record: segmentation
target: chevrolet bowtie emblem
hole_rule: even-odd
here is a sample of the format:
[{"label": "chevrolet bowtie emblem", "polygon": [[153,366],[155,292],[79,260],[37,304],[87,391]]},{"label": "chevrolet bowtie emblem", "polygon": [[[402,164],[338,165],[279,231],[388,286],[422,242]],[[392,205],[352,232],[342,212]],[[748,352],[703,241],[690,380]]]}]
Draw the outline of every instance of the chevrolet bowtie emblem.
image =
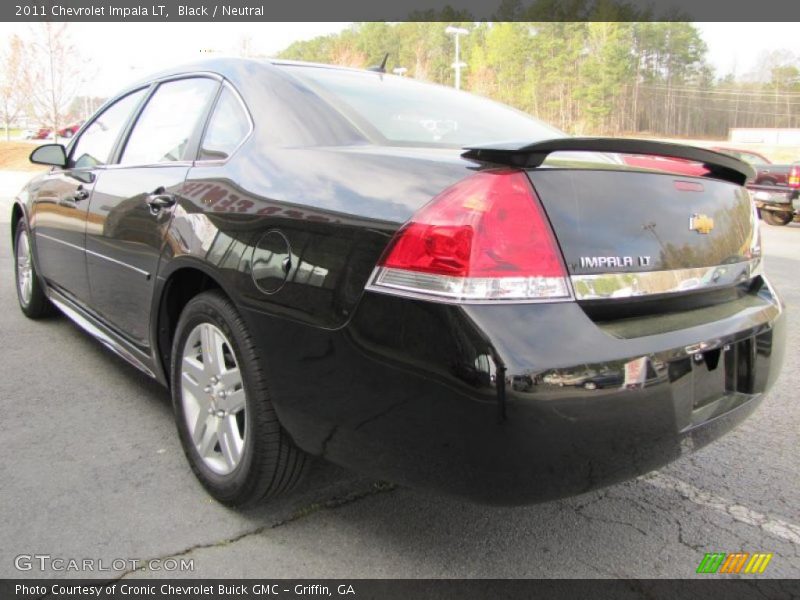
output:
[{"label": "chevrolet bowtie emblem", "polygon": [[708,234],[714,227],[714,219],[703,214],[694,214],[690,217],[689,224],[689,229],[697,232],[701,234]]}]

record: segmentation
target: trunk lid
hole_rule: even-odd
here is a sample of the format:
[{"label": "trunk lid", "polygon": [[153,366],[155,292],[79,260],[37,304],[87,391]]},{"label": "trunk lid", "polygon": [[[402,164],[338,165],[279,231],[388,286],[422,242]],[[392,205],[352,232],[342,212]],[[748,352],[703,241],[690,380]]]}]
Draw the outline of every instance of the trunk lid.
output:
[{"label": "trunk lid", "polygon": [[573,275],[588,275],[600,273],[625,273],[693,269],[747,261],[753,240],[753,213],[748,192],[743,187],[709,179],[701,180],[670,175],[629,171],[570,169],[542,169],[528,174],[550,220],[563,253],[568,271]]},{"label": "trunk lid", "polygon": [[[756,218],[745,182],[753,173],[749,165],[726,155],[695,147],[638,140],[591,138],[567,138],[526,145],[507,143],[469,149],[463,156],[478,161],[524,168],[548,217],[561,250],[577,301],[598,301],[682,296],[748,284],[759,268],[760,251]],[[623,159],[631,155],[664,157],[666,163],[695,164],[706,174],[702,177],[688,175],[680,169],[673,173],[636,168]]]}]

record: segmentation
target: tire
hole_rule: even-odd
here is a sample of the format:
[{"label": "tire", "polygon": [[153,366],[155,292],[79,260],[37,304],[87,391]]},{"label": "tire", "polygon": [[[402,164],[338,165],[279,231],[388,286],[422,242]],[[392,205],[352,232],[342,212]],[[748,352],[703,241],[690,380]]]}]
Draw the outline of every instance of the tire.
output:
[{"label": "tire", "polygon": [[761,179],[756,182],[756,185],[775,186],[777,185],[777,181],[771,178],[767,177],[762,179]]},{"label": "tire", "polygon": [[308,456],[293,444],[287,433],[281,427],[267,390],[265,374],[251,337],[233,303],[220,291],[209,291],[196,296],[186,306],[180,316],[173,343],[171,365],[171,389],[177,427],[185,454],[195,475],[210,494],[221,503],[235,507],[251,506],[290,489],[299,481],[308,462]]},{"label": "tire", "polygon": [[785,226],[793,220],[793,213],[784,211],[777,211],[763,210],[762,213],[763,220],[770,225],[779,226]]},{"label": "tire", "polygon": [[30,243],[30,235],[24,220],[20,220],[16,228],[14,239],[14,268],[17,297],[21,310],[28,318],[35,319],[45,318],[53,313],[53,306],[48,299],[40,279],[35,270],[35,265],[32,259],[32,251]]},{"label": "tire", "polygon": [[596,390],[598,387],[596,383],[594,382],[584,382],[583,387],[587,390]]}]

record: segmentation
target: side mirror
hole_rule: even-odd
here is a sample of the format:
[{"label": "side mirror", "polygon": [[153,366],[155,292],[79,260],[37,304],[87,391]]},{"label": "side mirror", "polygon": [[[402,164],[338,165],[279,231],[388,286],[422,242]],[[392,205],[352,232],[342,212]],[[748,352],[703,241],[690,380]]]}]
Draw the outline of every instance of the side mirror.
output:
[{"label": "side mirror", "polygon": [[36,148],[31,154],[29,158],[31,163],[66,168],[67,160],[66,150],[64,146],[60,144],[46,144]]}]

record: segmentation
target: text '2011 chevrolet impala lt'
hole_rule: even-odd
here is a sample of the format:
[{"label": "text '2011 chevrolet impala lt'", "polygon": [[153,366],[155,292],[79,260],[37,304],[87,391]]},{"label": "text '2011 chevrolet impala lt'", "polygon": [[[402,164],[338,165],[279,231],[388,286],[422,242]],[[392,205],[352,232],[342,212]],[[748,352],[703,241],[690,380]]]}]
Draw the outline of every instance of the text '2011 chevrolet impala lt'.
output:
[{"label": "text '2011 chevrolet impala lt'", "polygon": [[[51,144],[37,148],[30,159],[52,167],[26,185],[13,204],[12,223],[19,305],[29,318],[41,317],[55,306],[123,358],[170,388],[180,439],[192,470],[214,498],[229,505],[249,505],[293,487],[313,455],[379,478],[493,503],[527,503],[575,494],[651,471],[727,432],[752,413],[778,375],[784,344],[784,306],[763,274],[758,222],[744,184],[752,169],[734,157],[687,146],[627,139],[573,138],[509,107],[462,92],[377,72],[276,61],[216,59],[158,75],[119,93],[86,122],[67,147]],[[631,166],[623,156],[659,156],[664,164],[696,164],[697,176]]]}]

